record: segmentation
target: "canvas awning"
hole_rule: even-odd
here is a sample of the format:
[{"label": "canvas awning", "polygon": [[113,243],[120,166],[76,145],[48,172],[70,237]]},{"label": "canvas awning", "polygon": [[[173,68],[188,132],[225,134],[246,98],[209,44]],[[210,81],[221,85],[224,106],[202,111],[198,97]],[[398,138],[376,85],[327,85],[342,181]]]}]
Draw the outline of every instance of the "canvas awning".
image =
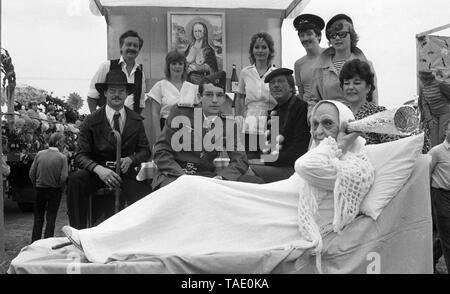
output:
[{"label": "canvas awning", "polygon": [[291,18],[296,16],[300,13],[310,0],[225,0],[227,1],[221,0],[91,0],[90,6],[92,13],[96,15],[104,14],[104,8],[109,7],[160,7],[196,8],[235,9],[262,9],[285,10],[285,18]]}]

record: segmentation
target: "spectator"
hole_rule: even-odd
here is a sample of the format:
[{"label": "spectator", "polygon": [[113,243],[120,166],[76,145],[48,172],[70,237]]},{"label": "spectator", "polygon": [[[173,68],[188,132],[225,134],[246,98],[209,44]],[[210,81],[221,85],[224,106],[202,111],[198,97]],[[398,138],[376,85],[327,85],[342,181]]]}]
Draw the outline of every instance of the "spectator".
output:
[{"label": "spectator", "polygon": [[[431,195],[433,214],[433,221],[437,229],[439,239],[447,270],[450,271],[450,122],[447,122],[444,131],[446,136],[444,142],[432,148],[429,152],[432,158],[430,165],[431,183]],[[440,250],[434,244],[435,255],[437,250]],[[434,265],[435,266],[438,259],[435,256]]]},{"label": "spectator", "polygon": [[41,239],[42,235],[42,230],[44,222],[44,216],[46,216],[46,225],[44,238],[48,238],[53,237],[57,213],[60,205],[62,189],[64,188],[68,174],[68,162],[66,156],[62,152],[65,142],[65,138],[63,134],[59,133],[53,133],[50,138],[48,149],[39,151],[36,156],[29,171],[29,176],[33,185],[36,190],[36,199],[34,215],[34,222],[32,234],[32,242]]}]

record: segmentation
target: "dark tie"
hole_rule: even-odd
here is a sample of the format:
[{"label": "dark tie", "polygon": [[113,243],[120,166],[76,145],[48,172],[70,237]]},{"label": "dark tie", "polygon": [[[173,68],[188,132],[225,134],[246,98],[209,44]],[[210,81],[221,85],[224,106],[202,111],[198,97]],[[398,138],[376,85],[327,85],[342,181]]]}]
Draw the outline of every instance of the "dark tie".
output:
[{"label": "dark tie", "polygon": [[120,118],[120,113],[118,112],[116,113],[115,113],[113,117],[113,121],[114,129],[120,133],[121,133],[120,130],[119,120]]}]

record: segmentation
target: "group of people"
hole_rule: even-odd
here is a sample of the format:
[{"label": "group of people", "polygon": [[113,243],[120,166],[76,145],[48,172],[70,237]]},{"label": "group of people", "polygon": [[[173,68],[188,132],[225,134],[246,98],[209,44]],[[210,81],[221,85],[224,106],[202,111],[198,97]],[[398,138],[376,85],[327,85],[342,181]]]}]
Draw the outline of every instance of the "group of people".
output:
[{"label": "group of people", "polygon": [[[198,226],[201,233],[203,209],[215,209],[218,218],[226,222],[230,209],[242,209],[242,206],[230,207],[224,212],[215,196],[202,192],[202,187],[222,195],[220,191],[243,196],[249,203],[261,201],[265,190],[277,194],[287,182],[300,189],[298,201],[298,219],[299,237],[320,252],[321,237],[332,231],[339,231],[357,216],[360,203],[369,190],[374,180],[374,170],[365,155],[364,144],[375,144],[399,139],[395,136],[347,131],[347,122],[387,109],[378,105],[375,71],[372,64],[357,46],[358,38],[352,19],[344,14],[337,14],[326,23],[318,15],[302,14],[295,19],[294,26],[307,53],[295,63],[294,70],[273,66],[274,42],[269,33],[261,32],[251,36],[249,52],[251,65],[243,68],[239,77],[239,86],[234,99],[235,113],[226,111],[226,72],[220,71],[202,77],[197,81],[188,80],[187,70],[190,54],[172,50],[166,55],[165,78],[158,82],[146,94],[143,67],[135,62],[144,42],[135,31],[128,31],[120,37],[121,58],[103,63],[92,80],[88,100],[91,113],[81,125],[76,160],[80,169],[68,176],[67,197],[70,227],[64,227],[64,232],[77,247],[84,250],[89,261],[106,262],[116,251],[141,253],[142,248],[164,248],[166,237],[140,239],[139,247],[132,241],[144,232],[152,237],[175,226]],[[120,188],[122,192],[122,208],[128,205],[119,215],[108,212],[109,220],[91,229],[86,229],[88,197],[101,187]],[[177,204],[177,212],[184,207],[195,210],[188,213],[197,217],[190,219],[180,217],[177,224],[177,214],[160,210],[144,216],[145,206],[162,206],[172,201]],[[151,184],[136,181],[137,167],[152,158],[158,168]],[[352,203],[348,203],[336,190],[347,191],[344,186],[353,182],[354,173],[363,178],[357,188]],[[145,125],[140,114],[148,98],[151,102],[151,126]],[[121,160],[116,162],[116,138],[110,134],[114,130],[121,134]],[[213,162],[226,152],[229,159],[228,166],[219,169]],[[145,130],[152,127],[157,138],[153,148],[149,145]],[[155,228],[150,224],[163,218],[170,219],[166,228]],[[132,226],[119,227],[130,214],[136,219]],[[320,47],[323,28],[330,47],[326,49]],[[229,226],[226,235],[233,239],[238,228]],[[177,244],[183,244],[185,235],[169,237]],[[116,173],[110,162],[120,165],[120,174]],[[219,243],[211,239],[211,250]],[[340,167],[349,165],[346,175]],[[250,237],[239,242],[252,242]],[[209,242],[207,237],[201,242]]]}]

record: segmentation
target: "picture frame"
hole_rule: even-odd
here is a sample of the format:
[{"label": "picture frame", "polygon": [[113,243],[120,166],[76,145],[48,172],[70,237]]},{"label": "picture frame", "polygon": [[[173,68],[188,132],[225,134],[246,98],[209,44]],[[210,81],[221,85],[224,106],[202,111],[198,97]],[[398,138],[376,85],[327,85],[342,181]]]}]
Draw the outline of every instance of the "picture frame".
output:
[{"label": "picture frame", "polygon": [[188,76],[191,73],[199,77],[222,70],[226,70],[226,38],[225,13],[219,12],[178,12],[170,11],[167,14],[168,40],[168,50],[178,50],[186,55]]}]

